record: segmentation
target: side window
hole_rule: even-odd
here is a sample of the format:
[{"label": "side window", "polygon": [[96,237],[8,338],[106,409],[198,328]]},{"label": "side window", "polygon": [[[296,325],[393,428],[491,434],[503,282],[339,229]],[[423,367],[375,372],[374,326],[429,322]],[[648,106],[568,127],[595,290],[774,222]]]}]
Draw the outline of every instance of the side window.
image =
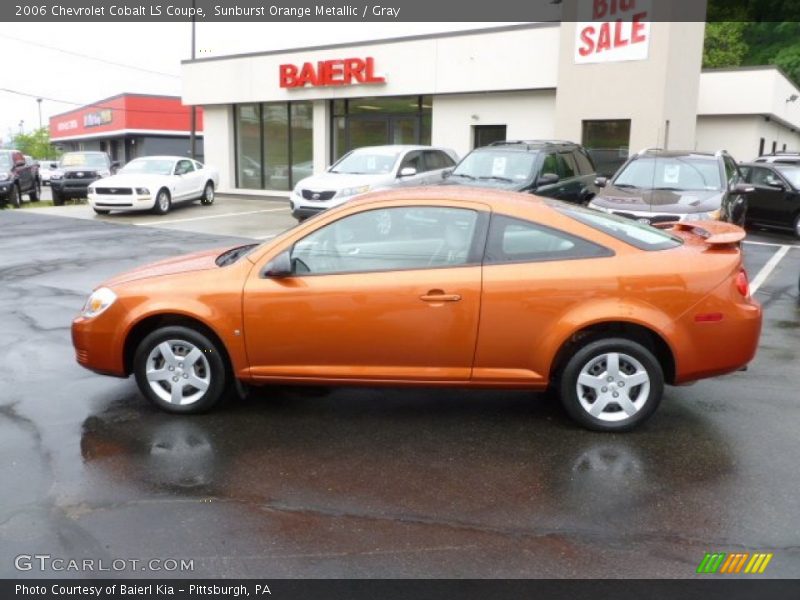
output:
[{"label": "side window", "polygon": [[613,254],[609,249],[559,230],[554,229],[523,220],[496,214],[491,219],[485,259],[485,264],[494,264],[514,262],[539,262],[543,261],[579,259],[609,256]]},{"label": "side window", "polygon": [[595,173],[595,168],[591,160],[588,155],[584,153],[584,151],[580,149],[576,149],[573,153],[573,156],[577,164],[579,172],[583,175],[587,175]]},{"label": "side window", "polygon": [[448,168],[455,165],[454,161],[446,154],[444,152],[432,150],[424,152],[426,166],[426,170],[436,170]]},{"label": "side window", "polygon": [[194,167],[191,160],[179,160],[176,166],[175,173],[178,174],[186,174],[194,171]]},{"label": "side window", "polygon": [[425,165],[423,159],[423,155],[421,151],[414,151],[407,154],[400,167],[400,171],[405,168],[414,168],[418,174],[426,171]]},{"label": "side window", "polygon": [[768,185],[767,180],[772,175],[770,171],[765,168],[761,168],[755,167],[751,169],[749,178],[746,180],[754,185],[764,186]]},{"label": "side window", "polygon": [[201,170],[205,167],[204,166],[202,163],[195,161],[193,161],[194,166],[196,170]]},{"label": "side window", "polygon": [[753,168],[751,167],[742,167],[741,166],[740,171],[745,182],[750,183],[752,183],[751,179],[753,175]]},{"label": "side window", "polygon": [[541,170],[541,174],[552,173],[560,176],[559,166],[559,162],[556,153],[548,153],[545,157],[542,166]]},{"label": "side window", "polygon": [[734,185],[739,182],[741,178],[738,169],[736,165],[728,156],[724,157],[724,162],[726,175],[726,179],[729,185],[729,186]]},{"label": "side window", "polygon": [[471,251],[478,218],[477,210],[459,208],[410,206],[376,209],[348,216],[323,227],[296,243],[291,252],[292,263],[296,274],[326,274],[368,272],[462,266],[474,262]]},{"label": "side window", "polygon": [[577,172],[577,166],[575,163],[571,153],[567,152],[559,153],[559,164],[560,170],[559,175],[561,179],[566,179],[575,177]]}]

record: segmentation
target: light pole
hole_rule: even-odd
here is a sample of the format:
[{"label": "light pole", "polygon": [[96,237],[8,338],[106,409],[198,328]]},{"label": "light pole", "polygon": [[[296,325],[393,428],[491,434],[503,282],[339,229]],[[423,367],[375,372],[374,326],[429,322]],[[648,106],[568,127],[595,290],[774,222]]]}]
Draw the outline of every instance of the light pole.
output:
[{"label": "light pole", "polygon": [[[196,131],[197,119],[196,106],[193,104],[190,111],[191,117],[190,146],[190,155],[192,159],[196,159]],[[195,60],[195,31],[196,27],[195,10],[196,1],[192,0],[192,13],[191,22],[192,26],[191,31],[191,59]]]},{"label": "light pole", "polygon": [[41,110],[42,102],[43,98],[38,98],[36,99],[38,106],[39,126],[40,131],[42,128],[42,114]]}]

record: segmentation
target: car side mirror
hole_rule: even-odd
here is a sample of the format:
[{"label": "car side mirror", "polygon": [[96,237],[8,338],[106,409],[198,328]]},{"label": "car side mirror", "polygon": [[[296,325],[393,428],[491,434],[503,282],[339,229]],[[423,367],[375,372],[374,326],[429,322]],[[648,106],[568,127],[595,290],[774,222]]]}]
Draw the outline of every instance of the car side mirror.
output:
[{"label": "car side mirror", "polygon": [[413,167],[405,167],[400,170],[400,171],[398,176],[402,178],[404,177],[408,177],[413,176],[417,174],[417,170]]},{"label": "car side mirror", "polygon": [[771,188],[778,190],[785,190],[786,186],[780,180],[774,179],[767,179],[765,183]]},{"label": "car side mirror", "polygon": [[454,168],[449,168],[442,171],[442,179],[445,179],[451,176],[454,170]]},{"label": "car side mirror", "polygon": [[559,181],[559,175],[552,173],[542,173],[537,180],[537,186],[544,186],[554,184]]},{"label": "car side mirror", "polygon": [[595,186],[600,188],[604,188],[607,185],[608,179],[607,177],[596,177],[594,181]]},{"label": "car side mirror", "polygon": [[745,183],[740,182],[733,186],[732,192],[736,194],[748,194],[754,191],[756,189],[752,185]]},{"label": "car side mirror", "polygon": [[266,264],[261,273],[262,278],[283,278],[293,275],[293,271],[290,251],[288,250],[279,254]]}]

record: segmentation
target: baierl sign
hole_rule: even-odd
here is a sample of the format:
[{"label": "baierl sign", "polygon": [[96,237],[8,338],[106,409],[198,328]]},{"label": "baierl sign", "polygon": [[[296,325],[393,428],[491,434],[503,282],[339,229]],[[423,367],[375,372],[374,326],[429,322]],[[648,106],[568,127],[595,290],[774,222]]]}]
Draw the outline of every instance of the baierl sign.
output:
[{"label": "baierl sign", "polygon": [[576,64],[644,60],[648,58],[651,31],[649,19],[652,11],[652,0],[578,0],[578,21],[576,25],[575,53],[574,58]]}]

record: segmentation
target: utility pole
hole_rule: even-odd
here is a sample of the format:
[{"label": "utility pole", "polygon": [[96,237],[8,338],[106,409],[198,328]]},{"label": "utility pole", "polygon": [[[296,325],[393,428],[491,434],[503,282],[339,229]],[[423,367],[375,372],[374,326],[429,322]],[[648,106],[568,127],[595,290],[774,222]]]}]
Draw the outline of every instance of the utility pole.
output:
[{"label": "utility pole", "polygon": [[[191,105],[191,115],[190,148],[190,155],[192,159],[196,159],[196,136],[197,116],[196,105]],[[191,59],[194,60],[195,56],[196,32],[195,34],[196,25],[195,10],[196,0],[192,0],[192,15],[191,20],[192,24],[191,33]]]},{"label": "utility pole", "polygon": [[36,99],[38,106],[39,124],[39,128],[41,131],[42,127],[42,114],[41,110],[42,102],[43,98],[38,98]]}]

